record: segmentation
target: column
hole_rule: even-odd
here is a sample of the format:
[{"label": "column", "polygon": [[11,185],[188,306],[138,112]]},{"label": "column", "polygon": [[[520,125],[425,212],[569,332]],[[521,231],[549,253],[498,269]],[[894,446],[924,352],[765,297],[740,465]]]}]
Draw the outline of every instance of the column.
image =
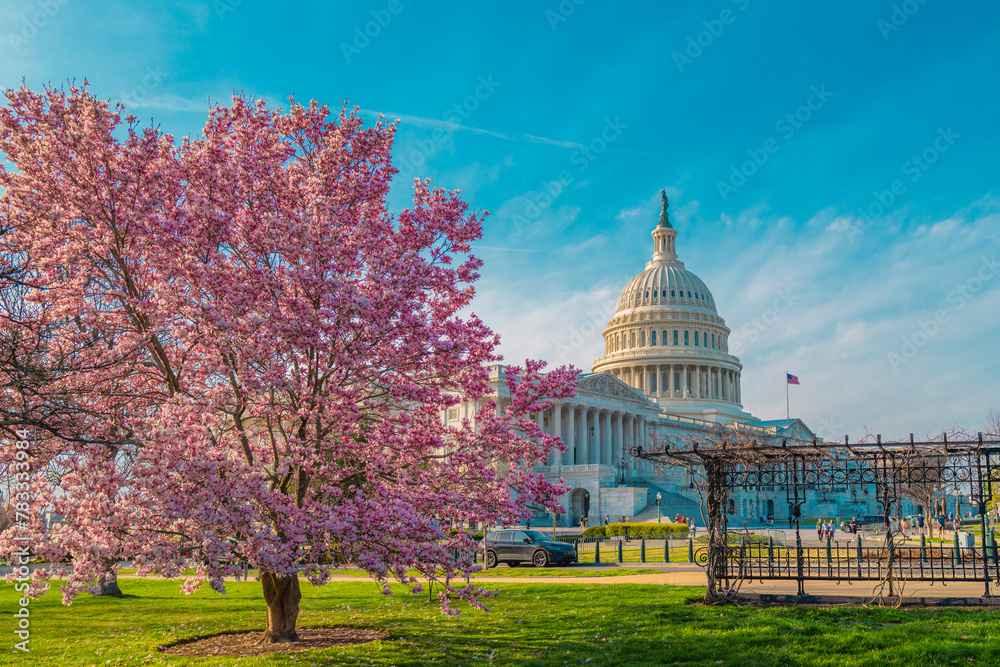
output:
[{"label": "column", "polygon": [[576,423],[575,414],[576,406],[573,404],[568,404],[566,427],[567,427],[567,435],[565,441],[567,449],[563,454],[563,465],[573,465],[573,453],[575,445],[576,431]]},{"label": "column", "polygon": [[612,444],[612,450],[610,461],[612,465],[616,464],[622,448],[623,438],[623,414],[617,411],[614,416],[614,438]]},{"label": "column", "polygon": [[608,421],[610,415],[605,411],[599,412],[599,429],[600,455],[598,463],[602,464],[606,464],[608,460],[608,454],[610,449]]},{"label": "column", "polygon": [[658,399],[662,398],[663,394],[663,381],[662,366],[658,364],[655,366],[656,370],[657,386],[657,391],[656,395]]},{"label": "column", "polygon": [[585,417],[587,442],[586,447],[586,459],[585,463],[590,464],[596,463],[595,451],[596,439],[596,430],[595,426],[596,420],[596,414],[593,408],[587,407]]},{"label": "column", "polygon": [[[553,435],[562,439],[562,422],[561,420],[562,404],[557,402],[553,404],[552,411],[552,417],[551,426]],[[550,455],[550,465],[555,465],[558,463],[557,459],[561,453],[556,449],[554,447]]]},{"label": "column", "polygon": [[587,441],[587,432],[586,423],[587,407],[581,406],[577,414],[576,445],[577,450],[576,459],[576,464],[581,465],[586,463],[587,451],[586,445]]},{"label": "column", "polygon": [[[626,452],[631,447],[632,441],[632,421],[633,417],[629,414],[625,414],[623,418],[624,422],[622,448],[622,452]],[[624,453],[620,453],[621,457],[625,455]]]},{"label": "column", "polygon": [[742,404],[741,397],[740,374],[737,373],[735,380],[736,402]]},{"label": "column", "polygon": [[700,399],[701,397],[701,366],[697,364],[694,368],[694,397]]},{"label": "column", "polygon": [[[641,446],[645,449],[648,445],[647,428],[647,422],[644,418],[640,417],[637,426],[637,446]],[[633,458],[630,462],[630,467],[634,474],[638,472],[640,462],[638,458]]]},{"label": "column", "polygon": [[591,415],[591,420],[593,423],[593,434],[590,439],[594,441],[590,445],[590,453],[591,451],[590,463],[601,463],[601,412],[596,408],[592,408]]},{"label": "column", "polygon": [[672,398],[674,389],[673,366],[671,365],[666,365],[667,373],[667,390],[668,397]]}]

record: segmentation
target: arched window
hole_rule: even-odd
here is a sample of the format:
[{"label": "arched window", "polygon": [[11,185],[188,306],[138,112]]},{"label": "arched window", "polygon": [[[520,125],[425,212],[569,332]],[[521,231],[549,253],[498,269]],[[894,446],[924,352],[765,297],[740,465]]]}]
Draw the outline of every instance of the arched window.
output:
[{"label": "arched window", "polygon": [[715,335],[713,332],[711,335],[711,346],[714,350],[715,348]]},{"label": "arched window", "polygon": [[674,372],[674,376],[673,389],[674,393],[676,394],[680,393],[680,389],[681,385],[680,380],[680,372]]},{"label": "arched window", "polygon": [[657,393],[657,374],[653,372],[650,376],[650,393]]},{"label": "arched window", "polygon": [[668,332],[664,329],[661,334],[662,335],[661,340],[661,345],[665,346],[668,345]]},{"label": "arched window", "polygon": [[648,299],[649,297],[649,293],[648,289],[645,293],[645,298]]},{"label": "arched window", "polygon": [[679,345],[678,338],[678,331],[674,329],[673,334],[673,345],[675,346]]},{"label": "arched window", "polygon": [[655,290],[653,292],[653,298],[657,298],[658,294],[658,292],[659,291]]},{"label": "arched window", "polygon": [[694,346],[699,346],[699,332],[695,330],[694,335]]},{"label": "arched window", "polygon": [[692,298],[692,295],[691,291],[687,291],[687,296],[689,299]]},{"label": "arched window", "polygon": [[635,332],[631,332],[631,338],[630,347],[635,347],[636,339]]},{"label": "arched window", "polygon": [[671,297],[675,297],[676,295],[675,290],[673,289],[671,289]]},{"label": "arched window", "polygon": [[684,345],[687,346],[689,345],[689,331],[685,330],[684,333]]},{"label": "arched window", "polygon": [[656,336],[656,332],[655,330],[651,332],[651,346],[656,346],[657,344]]},{"label": "arched window", "polygon": [[644,330],[640,332],[640,346],[643,347],[646,345],[646,333]]}]

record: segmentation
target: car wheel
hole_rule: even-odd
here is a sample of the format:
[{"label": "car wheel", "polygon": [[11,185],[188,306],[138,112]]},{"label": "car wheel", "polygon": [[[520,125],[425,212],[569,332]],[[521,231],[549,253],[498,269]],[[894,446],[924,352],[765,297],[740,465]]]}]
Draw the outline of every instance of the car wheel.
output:
[{"label": "car wheel", "polygon": [[512,568],[516,568],[520,565],[520,561],[513,561],[507,563],[508,567]]},{"label": "car wheel", "polygon": [[549,557],[546,551],[539,549],[534,553],[532,561],[535,566],[539,568],[545,568],[549,563]]},{"label": "car wheel", "polygon": [[486,552],[486,568],[489,569],[495,568],[497,565],[497,554],[491,550]]}]

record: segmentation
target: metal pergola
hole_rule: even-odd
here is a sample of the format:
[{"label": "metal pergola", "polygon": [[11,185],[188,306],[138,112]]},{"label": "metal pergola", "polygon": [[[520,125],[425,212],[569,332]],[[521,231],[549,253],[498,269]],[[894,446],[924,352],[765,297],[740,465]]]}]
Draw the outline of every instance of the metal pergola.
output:
[{"label": "metal pergola", "polygon": [[[989,528],[987,510],[993,498],[993,484],[1000,480],[1000,440],[983,438],[981,433],[974,439],[915,442],[911,434],[909,441],[883,442],[880,436],[864,442],[813,442],[770,439],[755,433],[722,429],[674,448],[668,443],[632,448],[631,455],[658,466],[684,466],[704,473],[703,495],[709,542],[698,558],[707,569],[710,597],[720,597],[736,583],[745,580],[789,579],[798,581],[798,595],[804,595],[805,580],[837,580],[880,581],[886,584],[891,597],[903,581],[983,581],[986,596],[990,596],[990,582],[1000,585],[996,543]],[[884,543],[873,548],[831,545],[803,548],[797,520],[795,550],[783,549],[776,559],[773,546],[728,544],[726,506],[731,490],[737,487],[784,487],[790,514],[797,517],[808,492],[830,485],[872,485],[887,528],[894,509],[909,489],[921,485],[948,485],[965,488],[978,506],[983,538],[981,548],[957,546],[937,547],[897,547],[892,530],[886,530]]]}]

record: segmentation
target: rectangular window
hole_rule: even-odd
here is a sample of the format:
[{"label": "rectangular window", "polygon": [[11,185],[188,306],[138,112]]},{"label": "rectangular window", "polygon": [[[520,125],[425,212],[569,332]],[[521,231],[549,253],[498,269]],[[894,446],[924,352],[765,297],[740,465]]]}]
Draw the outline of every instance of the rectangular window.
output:
[{"label": "rectangular window", "polygon": [[458,421],[458,407],[453,407],[448,409],[448,421]]}]

